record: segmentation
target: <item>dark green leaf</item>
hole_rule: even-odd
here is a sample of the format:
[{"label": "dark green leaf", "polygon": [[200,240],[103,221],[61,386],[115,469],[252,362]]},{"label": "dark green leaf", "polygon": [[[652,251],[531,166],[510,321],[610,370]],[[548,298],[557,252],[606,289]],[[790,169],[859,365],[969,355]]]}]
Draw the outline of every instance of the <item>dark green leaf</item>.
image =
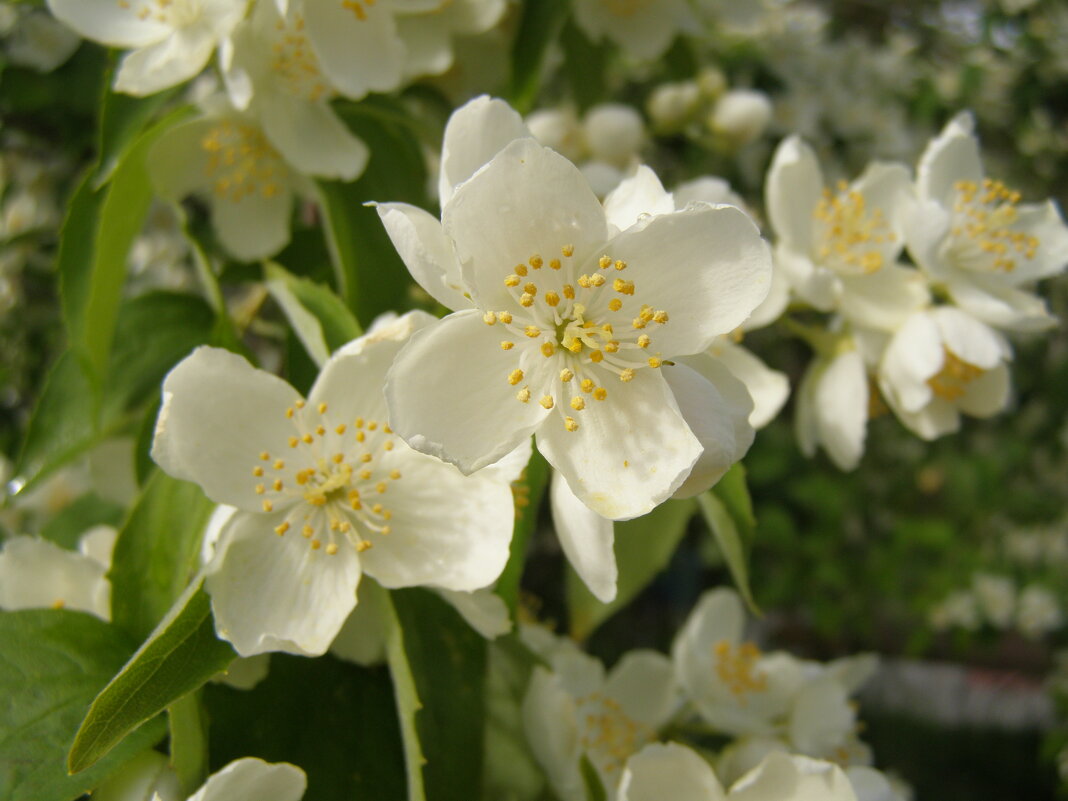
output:
[{"label": "dark green leaf", "polygon": [[570,13],[570,0],[529,0],[523,4],[519,24],[512,51],[512,74],[508,97],[510,104],[524,115],[533,109],[541,86],[543,68],[550,45],[556,41],[564,24]]},{"label": "dark green leaf", "polygon": [[95,699],[77,734],[68,757],[68,769],[74,774],[89,768],[146,721],[152,719],[176,700],[201,686],[214,675],[227,667],[236,656],[232,647],[216,638],[208,595],[197,584],[189,588],[168,616],[146,642]]},{"label": "dark green leaf", "polygon": [[164,737],[163,720],[152,721],[91,770],[77,776],[69,776],[64,768],[65,754],[88,704],[112,674],[120,667],[136,644],[122,631],[85,613],[56,610],[28,610],[0,613],[0,799],[4,801],[66,801],[79,797],[131,758]]},{"label": "dark green leaf", "polygon": [[615,523],[615,551],[619,573],[616,598],[607,604],[596,600],[573,570],[567,570],[567,588],[571,633],[576,639],[584,640],[604,621],[623,608],[666,567],[686,531],[688,522],[696,510],[693,500],[666,501],[646,516],[628,521]]},{"label": "dark green leaf", "polygon": [[748,490],[746,470],[742,462],[737,462],[717,483],[711,490],[724,504],[735,522],[744,541],[749,542],[754,533],[756,522],[751,498]]},{"label": "dark green leaf", "polygon": [[607,794],[598,772],[590,760],[588,756],[584,753],[581,758],[580,763],[580,770],[586,791],[586,801],[607,801]]},{"label": "dark green leaf", "polygon": [[605,84],[605,73],[612,47],[604,43],[595,44],[589,40],[575,24],[572,19],[563,28],[561,38],[564,54],[564,70],[572,95],[580,110],[585,110],[602,100],[608,94]]},{"label": "dark green leaf", "polygon": [[400,625],[396,611],[391,599],[387,599],[387,603],[383,604],[384,626],[387,633],[386,646],[386,656],[393,685],[396,705],[396,713],[403,746],[408,801],[426,801],[423,770],[426,761],[423,754],[416,717],[423,708],[404,642],[404,632]]},{"label": "dark green leaf", "polygon": [[125,513],[124,508],[111,501],[102,498],[94,494],[87,494],[77,499],[57,514],[42,528],[40,535],[68,549],[76,549],[80,537],[87,529],[99,525],[119,526]]},{"label": "dark green leaf", "polygon": [[495,591],[505,602],[514,620],[519,604],[520,584],[526,557],[527,546],[536,526],[542,499],[548,482],[550,471],[548,464],[538,451],[534,450],[530,461],[518,481],[513,484],[517,517],[511,542],[509,559],[497,583]]},{"label": "dark green leaf", "polygon": [[149,481],[122,529],[116,543],[109,575],[112,583],[112,618],[115,624],[129,631],[140,641],[151,633],[195,575],[199,564],[200,545],[205,525],[215,507],[195,484],[174,479],[162,472],[156,472]]}]

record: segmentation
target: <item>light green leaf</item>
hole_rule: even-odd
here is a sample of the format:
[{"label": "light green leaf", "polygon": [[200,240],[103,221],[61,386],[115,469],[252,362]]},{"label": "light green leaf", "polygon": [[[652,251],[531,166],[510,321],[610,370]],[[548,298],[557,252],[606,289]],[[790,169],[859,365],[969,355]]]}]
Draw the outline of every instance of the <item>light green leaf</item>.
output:
[{"label": "light green leaf", "polygon": [[607,794],[599,774],[587,755],[584,753],[581,758],[580,763],[580,771],[586,791],[586,801],[607,801]]},{"label": "light green leaf", "polygon": [[396,611],[391,599],[383,604],[384,626],[386,633],[386,657],[393,683],[399,726],[404,748],[408,795],[408,801],[426,801],[426,796],[423,777],[423,768],[426,761],[423,754],[415,716],[423,709],[404,643],[404,632],[399,622]]},{"label": "light green leaf", "polygon": [[180,91],[178,87],[145,97],[136,97],[107,90],[104,95],[101,108],[97,166],[93,180],[93,188],[98,189],[108,181],[117,167],[122,156],[132,141],[154,115],[164,107]]},{"label": "light green leaf", "polygon": [[619,573],[616,598],[607,604],[596,599],[570,567],[567,574],[567,595],[572,636],[583,641],[604,621],[623,608],[667,566],[687,528],[688,523],[696,510],[694,502],[688,499],[665,502],[645,516],[629,521],[615,523],[615,551]]},{"label": "light green leaf", "polygon": [[740,532],[740,526],[746,526],[744,518],[735,518],[727,504],[716,495],[714,489],[699,495],[697,499],[702,513],[724,558],[739,591],[754,615],[761,614],[752,596],[748,577],[747,556]]},{"label": "light green leaf", "polygon": [[64,768],[64,757],[87,705],[112,674],[120,667],[136,644],[124,632],[88,614],[58,610],[28,610],[0,613],[0,801],[66,801],[80,797],[134,756],[159,741],[165,734],[162,718],[152,721],[91,770],[77,776],[69,776]]},{"label": "light green leaf", "polygon": [[276,263],[267,263],[264,268],[267,278],[266,285],[272,296],[282,309],[304,347],[315,362],[321,368],[332,352],[362,334],[359,324],[341,299],[326,286],[293,275]]},{"label": "light green leaf", "polygon": [[236,656],[232,648],[215,636],[209,598],[197,582],[190,586],[150,637],[95,699],[77,734],[68,757],[68,769],[74,774],[89,768],[146,721],[154,717],[178,699],[201,686],[214,675],[227,667]]},{"label": "light green leaf", "polygon": [[198,569],[201,542],[205,526],[215,506],[195,484],[175,479],[157,471],[148,482],[121,531],[115,546],[110,574],[112,585],[112,618],[115,624],[129,631],[139,640],[150,634],[186,588]]},{"label": "light green leaf", "polygon": [[167,708],[169,739],[170,762],[177,775],[182,789],[186,795],[192,795],[208,776],[209,770],[209,758],[207,732],[208,723],[200,698],[200,691],[194,691],[177,700]]},{"label": "light green leaf", "polygon": [[557,40],[562,27],[570,14],[570,0],[537,0],[523,3],[519,24],[512,51],[512,73],[508,96],[509,102],[522,114],[526,114],[534,108],[542,82],[542,73],[549,47]]}]

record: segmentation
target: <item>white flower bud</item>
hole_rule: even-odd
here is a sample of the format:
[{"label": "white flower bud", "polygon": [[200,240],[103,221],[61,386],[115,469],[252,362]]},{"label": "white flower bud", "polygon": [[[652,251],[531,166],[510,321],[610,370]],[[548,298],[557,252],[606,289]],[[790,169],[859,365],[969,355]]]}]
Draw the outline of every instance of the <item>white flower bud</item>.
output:
[{"label": "white flower bud", "polygon": [[732,90],[724,95],[717,101],[709,121],[710,127],[713,131],[725,135],[739,144],[746,144],[755,140],[763,134],[772,117],[772,104],[767,95],[762,92],[754,90]]},{"label": "white flower bud", "polygon": [[532,135],[542,144],[553,149],[573,162],[581,161],[585,156],[585,146],[582,129],[574,112],[566,108],[537,110],[527,117],[525,122]]},{"label": "white flower bud", "polygon": [[630,106],[609,103],[597,105],[587,112],[583,125],[589,150],[594,159],[620,166],[624,165],[637,154],[645,138],[645,130],[644,123],[639,113]]},{"label": "white flower bud", "polygon": [[674,132],[680,130],[694,114],[701,99],[701,90],[694,81],[673,83],[665,83],[654,89],[647,102],[646,109],[656,129],[662,132]]}]

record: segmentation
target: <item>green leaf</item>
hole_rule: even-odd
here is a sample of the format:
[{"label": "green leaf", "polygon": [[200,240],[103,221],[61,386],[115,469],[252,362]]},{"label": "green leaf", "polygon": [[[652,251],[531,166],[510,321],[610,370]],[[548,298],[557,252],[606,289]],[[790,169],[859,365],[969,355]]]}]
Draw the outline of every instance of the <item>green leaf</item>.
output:
[{"label": "green leaf", "polygon": [[383,604],[384,626],[386,633],[386,657],[393,683],[397,717],[403,745],[408,801],[426,801],[423,773],[425,763],[416,720],[417,715],[423,707],[409,661],[404,641],[404,632],[400,625],[396,611],[391,599],[387,599],[387,603]]},{"label": "green leaf", "polygon": [[744,541],[750,541],[755,531],[756,521],[751,498],[748,490],[746,469],[742,463],[738,462],[717,482],[712,489],[713,494],[723,502],[731,516],[734,520]]},{"label": "green leaf", "polygon": [[189,584],[199,566],[200,547],[204,528],[215,506],[195,484],[174,479],[159,470],[148,482],[121,531],[115,546],[110,574],[112,585],[112,619],[115,624],[129,631],[139,640],[150,634]]},{"label": "green leaf", "polygon": [[0,801],[66,801],[80,797],[134,756],[160,740],[164,734],[163,720],[152,721],[90,771],[70,777],[64,769],[64,757],[87,705],[112,674],[121,666],[135,644],[124,632],[88,614],[59,610],[30,610],[0,613],[0,759]]},{"label": "green leaf", "polygon": [[724,558],[739,591],[754,615],[761,614],[752,596],[748,578],[747,556],[740,532],[740,525],[745,526],[745,520],[735,518],[727,504],[718,497],[712,489],[698,496],[698,504]]},{"label": "green leaf", "polygon": [[605,73],[611,51],[611,46],[605,43],[596,44],[590,41],[570,19],[563,28],[560,40],[564,53],[564,71],[572,94],[580,110],[584,111],[594,105],[608,95],[605,83]]},{"label": "green leaf", "polygon": [[302,801],[404,801],[406,797],[404,755],[389,674],[385,668],[361,668],[326,655],[316,659],[272,653],[268,677],[251,690],[241,691],[225,685],[209,684],[202,692],[210,723],[209,734],[213,771],[235,759],[252,755],[271,762],[287,761],[300,766],[308,776],[308,788]]},{"label": "green leaf", "polygon": [[509,559],[497,583],[495,591],[505,602],[514,621],[519,604],[520,586],[529,541],[535,529],[542,500],[551,471],[548,464],[538,451],[534,450],[531,458],[520,478],[513,486],[518,517],[516,521],[510,547]]},{"label": "green leaf", "polygon": [[580,762],[580,771],[586,791],[586,801],[607,801],[607,794],[599,774],[589,758],[587,754],[583,753]]},{"label": "green leaf", "polygon": [[332,352],[362,334],[359,324],[341,299],[328,287],[293,275],[275,263],[267,263],[264,268],[267,278],[266,285],[272,296],[282,309],[299,339],[316,364],[321,368]]},{"label": "green leaf", "polygon": [[584,640],[604,621],[623,608],[666,567],[685,533],[689,521],[696,511],[694,502],[688,499],[665,502],[645,516],[629,521],[615,523],[615,551],[619,573],[616,599],[604,604],[593,596],[575,572],[569,568],[567,575],[567,590],[571,635],[579,640]]},{"label": "green leaf", "polygon": [[71,773],[78,773],[92,766],[140,726],[186,694],[198,688],[218,672],[224,670],[236,656],[230,645],[218,640],[215,634],[209,598],[197,582],[189,588],[149,638],[94,700],[78,732],[68,756],[68,768]]},{"label": "green leaf", "polygon": [[484,689],[487,660],[487,642],[467,624],[455,609],[437,595],[422,589],[394,590],[391,595],[398,622],[403,631],[404,650],[418,696],[424,706],[414,717],[425,764],[422,769],[426,801],[467,801],[478,796],[481,784],[484,724]]},{"label": "green leaf", "polygon": [[541,85],[543,68],[550,45],[557,40],[561,30],[570,13],[570,0],[527,0],[523,5],[512,53],[512,73],[508,96],[509,102],[523,115],[534,108]]},{"label": "green leaf", "polygon": [[40,533],[41,537],[50,540],[63,547],[72,550],[76,549],[81,535],[88,529],[98,525],[120,526],[125,513],[125,508],[91,493],[78,498],[49,520]]},{"label": "green leaf", "polygon": [[179,87],[144,97],[134,97],[109,90],[105,92],[101,108],[97,166],[93,180],[94,189],[98,189],[108,181],[117,167],[122,156],[132,141],[144,128],[148,121],[178,93]]},{"label": "green leaf", "polygon": [[207,778],[209,771],[209,759],[207,729],[208,723],[198,690],[177,700],[167,708],[169,732],[169,742],[170,762],[178,778],[183,791],[187,795],[192,795]]}]

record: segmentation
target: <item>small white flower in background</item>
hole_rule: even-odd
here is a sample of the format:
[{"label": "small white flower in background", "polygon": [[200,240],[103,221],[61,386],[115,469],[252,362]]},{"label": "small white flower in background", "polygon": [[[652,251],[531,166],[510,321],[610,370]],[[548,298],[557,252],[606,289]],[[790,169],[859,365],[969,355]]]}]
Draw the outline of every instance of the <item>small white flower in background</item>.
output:
[{"label": "small white flower in background", "polygon": [[710,130],[727,138],[737,145],[745,145],[761,137],[766,130],[772,118],[773,108],[770,100],[764,92],[748,89],[737,89],[726,92],[716,101],[708,121]]},{"label": "small white flower in background", "polygon": [[[257,758],[246,757],[231,762],[208,777],[205,783],[186,801],[300,801],[306,789],[306,776],[300,768],[288,763],[269,763]],[[95,801],[183,801],[184,794],[179,789],[177,778],[162,755],[151,751],[134,759],[117,774],[105,782],[92,794]]]},{"label": "small white flower in background", "polygon": [[450,69],[454,62],[454,37],[471,36],[484,33],[499,23],[507,7],[506,0],[438,0],[437,6],[408,13],[399,13],[396,18],[399,35],[406,47],[404,73],[407,78],[429,75],[439,75]]},{"label": "small white flower in background", "polygon": [[107,576],[117,532],[111,526],[97,526],[86,531],[80,539],[78,552],[65,549],[48,540],[27,536],[17,536],[6,541],[0,549],[0,609],[10,610],[44,608],[65,609],[88,612],[104,620],[110,620],[110,583]]},{"label": "small white flower in background", "polygon": [[312,191],[310,184],[293,170],[267,137],[254,117],[240,113],[213,101],[206,114],[179,124],[164,132],[152,147],[148,160],[149,171],[157,193],[170,200],[177,201],[190,194],[198,194],[208,202],[213,227],[223,247],[238,259],[249,260],[267,258],[288,244],[295,193],[308,194]]},{"label": "small white flower in background", "polygon": [[330,107],[329,102],[338,93],[323,72],[305,31],[304,2],[290,2],[285,16],[280,15],[274,2],[258,2],[248,19],[237,27],[223,51],[223,73],[231,101],[238,110],[247,111],[258,120],[266,137],[288,163],[301,173],[329,178],[352,180],[362,173],[369,157],[368,146],[351,133]]},{"label": "small white flower in background", "polygon": [[583,127],[574,110],[569,107],[557,107],[537,110],[526,117],[525,122],[530,134],[544,145],[553,149],[574,163],[579,164],[588,157]]},{"label": "small white flower in background", "polygon": [[1037,638],[1059,629],[1064,623],[1064,615],[1058,597],[1046,587],[1031,583],[1021,591],[1017,600],[1015,625],[1018,630],[1028,637]]},{"label": "small white flower in background", "polygon": [[661,133],[674,133],[683,129],[691,122],[701,103],[702,95],[700,86],[694,81],[659,84],[651,93],[646,103],[646,109],[655,129]]},{"label": "small white flower in background", "polygon": [[1032,293],[1035,282],[1062,272],[1068,263],[1068,229],[1054,200],[1039,204],[1021,204],[1021,195],[997,180],[985,179],[972,116],[964,112],[950,121],[940,135],[929,143],[919,163],[916,179],[918,202],[907,218],[906,233],[910,254],[932,282],[945,288],[955,303],[975,317],[997,327],[1023,331],[1044,330],[1057,324],[1050,314],[1044,301]]},{"label": "small white flower in background", "polygon": [[528,629],[523,638],[540,646],[540,654],[550,663],[551,671],[539,666],[535,668],[522,706],[523,724],[529,745],[555,791],[563,801],[581,801],[586,798],[579,762],[584,754],[597,770],[609,797],[613,796],[626,760],[648,743],[653,741],[677,707],[677,692],[669,659],[656,652],[641,650],[628,652],[606,676],[602,663],[563,642],[541,636],[540,643]]},{"label": "small white flower in background", "polygon": [[959,430],[961,413],[982,418],[993,416],[1007,406],[1011,394],[1007,364],[1012,357],[1011,347],[998,332],[954,307],[943,306],[912,314],[895,333],[884,351],[878,372],[879,384],[883,397],[900,421],[916,435],[928,440]]},{"label": "small white flower in background", "polygon": [[975,573],[972,577],[972,589],[981,613],[991,625],[999,629],[1006,629],[1011,625],[1016,607],[1016,584],[1010,577],[987,573]]},{"label": "small white flower in background", "polygon": [[834,764],[781,753],[771,753],[752,771],[739,780],[726,793],[712,768],[694,750],[675,743],[649,745],[628,761],[619,788],[618,801],[660,801],[667,798],[676,801],[818,801],[858,801],[850,781],[840,768]]},{"label": "small white flower in background", "polygon": [[981,623],[980,613],[974,594],[968,590],[959,590],[951,593],[937,605],[930,610],[928,617],[931,626],[937,631],[944,631],[951,628],[959,627],[969,631],[974,631],[978,629]]},{"label": "small white flower in background", "polygon": [[217,630],[243,656],[277,650],[313,655],[325,652],[356,603],[356,588],[364,571],[388,587],[427,585],[468,592],[496,580],[506,561],[515,516],[511,486],[526,459],[511,458],[508,469],[490,470],[465,478],[454,467],[408,449],[387,424],[381,383],[395,355],[412,332],[433,323],[430,315],[414,312],[379,327],[341,349],[326,364],[306,400],[282,380],[252,367],[241,357],[215,348],[200,348],[171,371],[163,385],[163,401],[152,451],[153,458],[172,476],[197,482],[212,500],[240,508],[225,527],[206,572],[205,587],[211,595]]},{"label": "small white flower in background", "polygon": [[870,385],[868,369],[861,352],[851,339],[845,338],[838,350],[830,355],[818,355],[808,366],[797,391],[797,404],[794,422],[796,434],[801,452],[810,458],[815,455],[817,448],[822,448],[839,469],[848,471],[856,468],[863,454],[868,420],[872,415],[873,389]]},{"label": "small white flower in background", "polygon": [[609,39],[621,48],[625,56],[641,61],[650,61],[662,55],[670,46],[678,33],[692,29],[695,22],[685,0],[577,0],[574,4],[574,21],[591,40]]},{"label": "small white flower in background", "polygon": [[48,6],[54,15],[82,36],[110,47],[132,50],[120,62],[114,85],[115,91],[141,96],[151,94],[184,82],[194,77],[204,69],[219,42],[230,34],[246,13],[247,0],[48,0]]},{"label": "small white flower in background", "polygon": [[620,168],[625,167],[635,158],[646,139],[645,126],[640,114],[631,106],[617,103],[603,103],[590,108],[584,116],[582,125],[586,143],[590,154],[594,160],[606,163]]},{"label": "small white flower in background", "polygon": [[48,13],[34,9],[20,9],[14,8],[10,11],[18,15],[12,29],[3,31],[3,51],[11,65],[29,67],[43,73],[51,72],[68,60],[81,43],[81,39],[65,25],[59,22]]},{"label": "small white flower in background", "polygon": [[858,801],[912,801],[913,797],[912,788],[895,776],[885,774],[873,768],[866,766],[853,765],[846,768],[845,772],[850,781]]},{"label": "small white flower in background", "polygon": [[811,148],[795,135],[780,143],[767,174],[765,193],[769,220],[778,237],[775,248],[776,270],[782,270],[798,297],[821,311],[837,311],[862,327],[895,330],[908,315],[928,304],[928,293],[921,273],[895,263],[904,246],[901,219],[911,191],[909,171],[903,165],[875,162],[852,184],[841,183],[834,189],[826,188],[818,160]]}]

